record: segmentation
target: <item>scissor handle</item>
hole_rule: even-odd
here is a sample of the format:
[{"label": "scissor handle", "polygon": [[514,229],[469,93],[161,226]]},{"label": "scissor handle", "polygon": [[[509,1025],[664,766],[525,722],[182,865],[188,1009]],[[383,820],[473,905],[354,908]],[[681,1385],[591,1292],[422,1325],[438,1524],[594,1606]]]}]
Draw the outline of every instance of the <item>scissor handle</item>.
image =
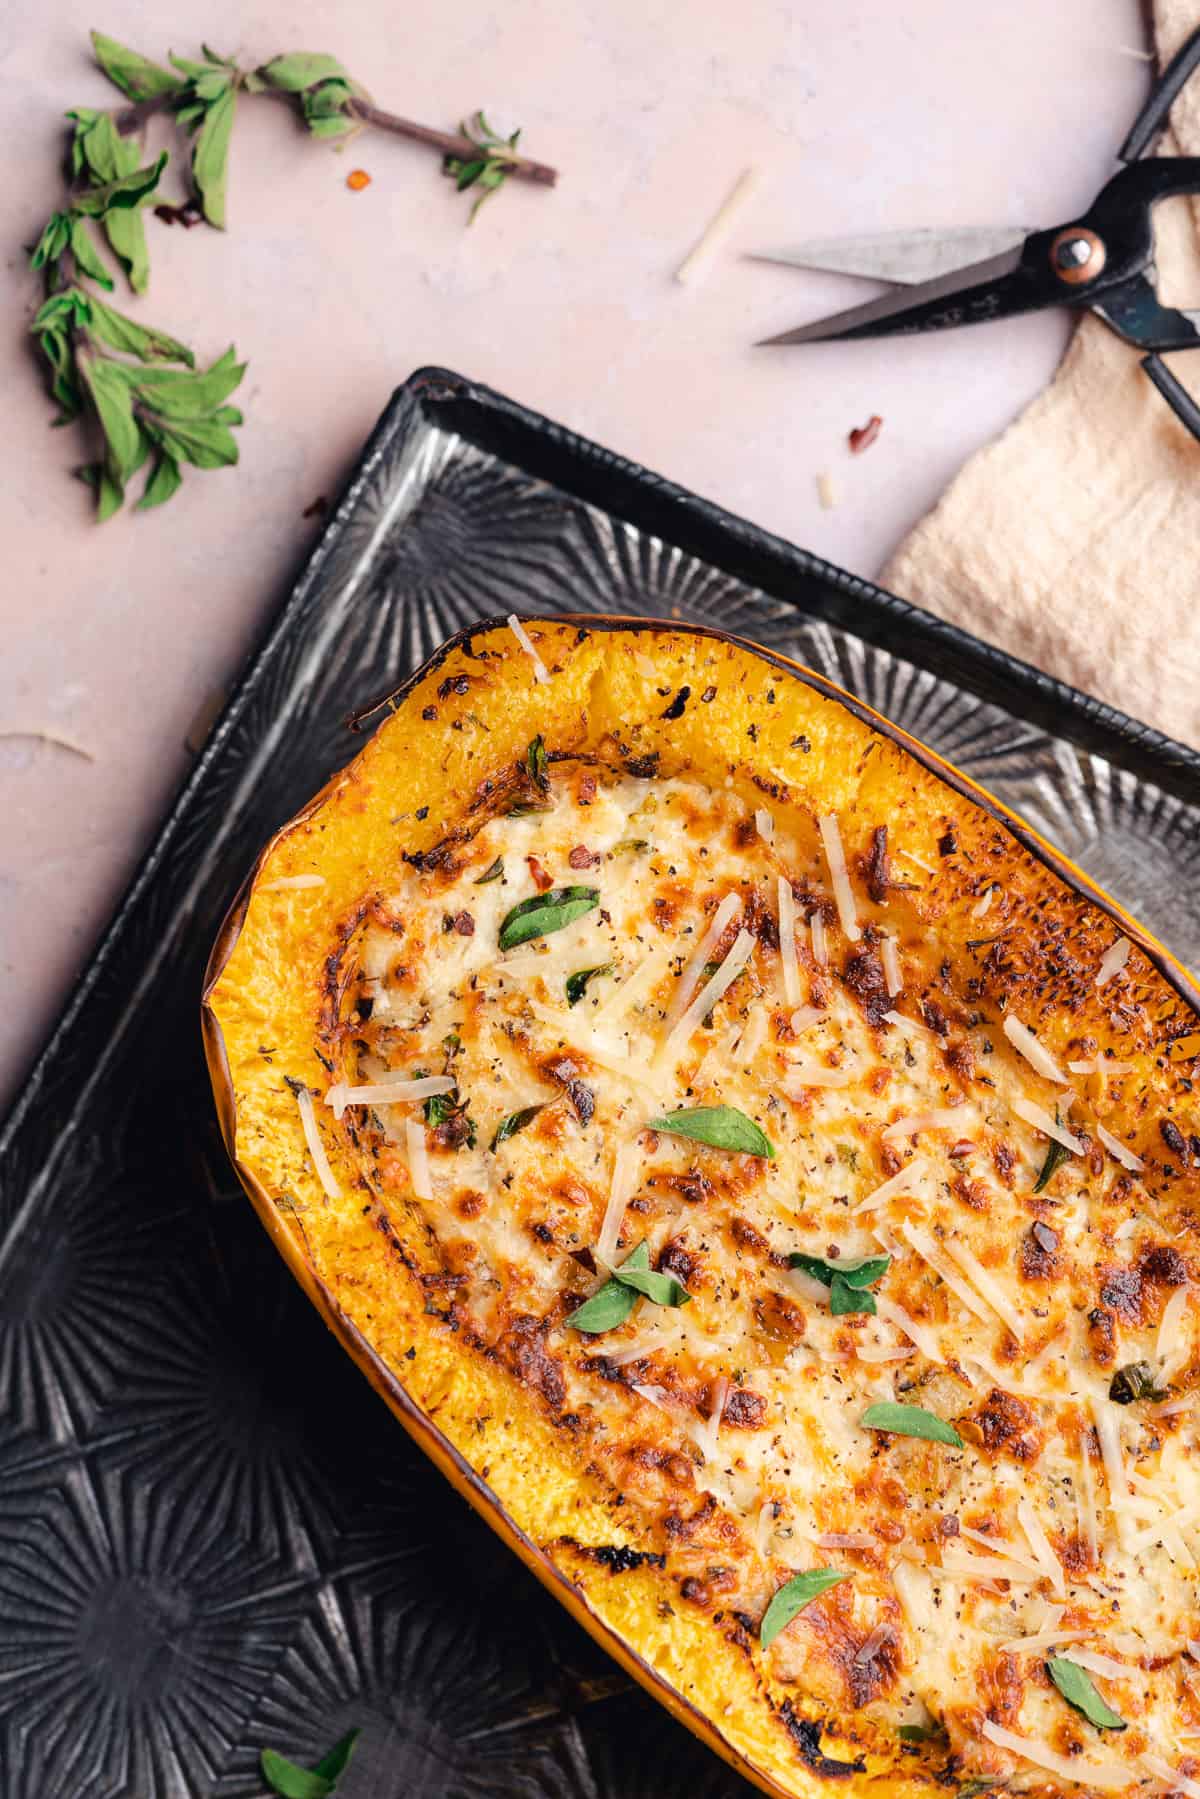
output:
[{"label": "scissor handle", "polygon": [[1200,27],[1198,27],[1175,54],[1134,121],[1118,153],[1119,160],[1128,163],[1140,158],[1166,124],[1174,102],[1200,62]]}]

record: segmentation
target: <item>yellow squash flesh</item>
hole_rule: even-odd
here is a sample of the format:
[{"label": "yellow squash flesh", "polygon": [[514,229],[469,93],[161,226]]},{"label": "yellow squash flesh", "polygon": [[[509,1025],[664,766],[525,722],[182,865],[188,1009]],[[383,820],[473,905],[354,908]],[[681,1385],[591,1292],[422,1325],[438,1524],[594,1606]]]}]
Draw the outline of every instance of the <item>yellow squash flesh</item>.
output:
[{"label": "yellow squash flesh", "polygon": [[[1009,943],[1042,1020],[1076,1000],[1042,967],[1045,945],[1034,922],[1039,904],[1071,912],[1076,940],[1111,941],[1113,919],[1148,958],[1146,1001],[1185,1050],[1200,999],[1188,976],[1146,932],[1012,815],[925,749],[815,674],[718,632],[640,620],[582,618],[525,621],[550,678],[543,683],[509,627],[498,621],[455,639],[401,689],[363,753],[267,845],[222,931],[207,976],[202,1021],[221,1127],[241,1179],[279,1250],[334,1332],[420,1446],[574,1616],[679,1719],[765,1792],[808,1796],[847,1776],[822,1760],[856,1764],[860,1782],[897,1796],[933,1788],[929,1765],[880,1748],[850,1717],[822,1720],[795,1689],[774,1682],[768,1662],[684,1607],[663,1611],[664,1580],[652,1565],[614,1576],[587,1548],[658,1549],[605,1481],[573,1465],[540,1399],[428,1314],[419,1280],[402,1268],[365,1208],[353,1164],[333,1162],[342,1198],[327,1198],[307,1150],[296,1102],[280,1071],[322,1093],[330,1078],[317,1057],[318,1021],[331,1003],[326,966],[365,896],[379,891],[401,854],[431,849],[483,782],[521,758],[537,732],[555,749],[657,759],[662,775],[683,771],[756,805],[887,819],[893,842],[937,872],[946,833],[985,861],[990,875],[1027,892],[1028,940]],[[664,693],[716,685],[721,701],[666,719]],[[956,874],[935,872],[919,902],[933,924],[947,910]],[[393,1223],[417,1263],[425,1252],[419,1225],[399,1212]],[[1178,1057],[1163,1072],[1164,1099],[1195,1062]],[[1100,1007],[1088,1027],[1103,1049],[1106,1027]],[[952,933],[947,953],[972,968]]]}]

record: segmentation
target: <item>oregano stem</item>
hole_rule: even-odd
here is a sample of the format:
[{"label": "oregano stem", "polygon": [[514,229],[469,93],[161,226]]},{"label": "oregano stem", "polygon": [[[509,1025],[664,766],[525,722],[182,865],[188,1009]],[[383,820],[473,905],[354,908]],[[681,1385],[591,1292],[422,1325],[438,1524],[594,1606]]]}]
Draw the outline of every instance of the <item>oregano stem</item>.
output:
[{"label": "oregano stem", "polygon": [[[345,111],[366,124],[438,150],[441,154],[468,161],[479,156],[478,146],[459,134],[441,132],[405,119],[356,96],[347,103]],[[547,186],[555,186],[559,172],[552,166],[508,152],[493,152],[493,159],[501,160],[512,175]]]},{"label": "oregano stem", "polygon": [[[417,123],[356,96],[346,103],[345,112],[362,123],[432,148],[444,156],[470,161],[480,156],[479,147],[469,139],[457,133],[446,133]],[[173,110],[176,96],[162,95],[126,106],[113,114],[117,130],[124,136],[139,130],[150,117]],[[556,186],[559,172],[553,166],[509,152],[493,152],[493,160],[503,161],[507,171],[514,176],[546,186]],[[266,89],[262,97],[289,103],[293,95]]]}]

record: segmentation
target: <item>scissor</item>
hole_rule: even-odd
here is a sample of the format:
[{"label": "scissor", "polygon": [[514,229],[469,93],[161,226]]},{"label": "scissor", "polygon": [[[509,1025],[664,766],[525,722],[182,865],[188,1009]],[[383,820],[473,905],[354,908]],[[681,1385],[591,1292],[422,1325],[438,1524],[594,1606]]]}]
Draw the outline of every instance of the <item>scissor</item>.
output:
[{"label": "scissor", "polygon": [[[1200,28],[1174,56],[1139,113],[1117,155],[1124,167],[1103,187],[1088,211],[1076,221],[1047,230],[915,232],[842,242],[841,249],[829,241],[767,254],[766,259],[873,276],[899,284],[884,296],[765,341],[768,345],[789,345],[837,339],[917,333],[1005,318],[1055,305],[1091,310],[1127,341],[1146,351],[1141,366],[1184,424],[1200,440],[1200,408],[1162,361],[1160,353],[1200,345],[1200,312],[1166,307],[1158,300],[1151,214],[1154,204],[1172,195],[1200,195],[1200,157],[1159,158],[1145,154],[1166,124],[1173,102],[1200,61]],[[984,260],[959,262],[985,251]]]}]

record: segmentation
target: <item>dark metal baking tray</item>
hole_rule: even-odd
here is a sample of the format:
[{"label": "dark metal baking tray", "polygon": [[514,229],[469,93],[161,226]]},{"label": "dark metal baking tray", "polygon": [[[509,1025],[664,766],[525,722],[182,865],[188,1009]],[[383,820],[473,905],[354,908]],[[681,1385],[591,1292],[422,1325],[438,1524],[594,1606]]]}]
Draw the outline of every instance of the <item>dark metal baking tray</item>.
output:
[{"label": "dark metal baking tray", "polygon": [[422,1459],[308,1308],[235,1185],[216,1134],[196,1019],[201,968],[222,914],[262,841],[356,750],[346,716],[398,682],[453,630],[490,613],[597,610],[711,620],[815,666],[921,737],[1030,818],[1187,960],[1200,952],[1200,756],[452,372],[425,369],[394,395],[305,571],[255,654],[0,1134],[0,1788],[6,1799],[235,1799],[261,1792],[255,1762],[264,1743],[310,1761],[353,1724],[364,1730],[344,1799],[683,1799],[728,1799],[749,1791],[615,1670]]}]

